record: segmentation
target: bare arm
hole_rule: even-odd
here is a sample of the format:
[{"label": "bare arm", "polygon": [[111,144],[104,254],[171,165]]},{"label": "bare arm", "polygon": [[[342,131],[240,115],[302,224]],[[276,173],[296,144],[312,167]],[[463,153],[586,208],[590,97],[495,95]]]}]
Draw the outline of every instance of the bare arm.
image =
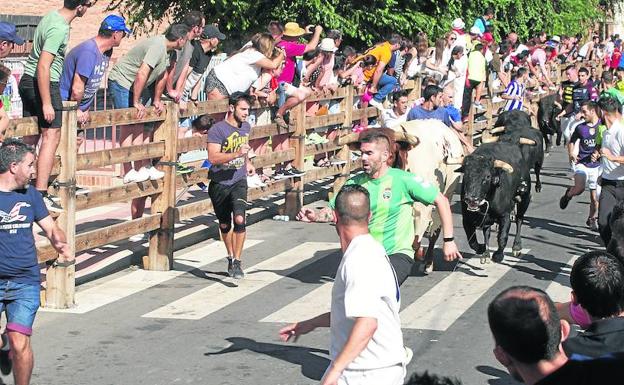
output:
[{"label": "bare arm", "polygon": [[50,91],[50,68],[55,56],[51,53],[46,51],[42,51],[37,64],[37,83],[41,100],[45,121],[51,122],[54,118],[54,110],[52,106]]},{"label": "bare arm", "polygon": [[257,65],[263,69],[269,69],[271,70],[279,68],[282,64],[284,57],[283,53],[280,53],[278,56],[273,59],[271,59],[264,57],[259,60],[255,63]]},{"label": "bare arm", "polygon": [[[443,236],[445,238],[453,238],[453,228],[452,213],[448,199],[441,193],[439,193],[434,201],[439,214],[442,226]],[[451,261],[462,257],[458,250],[457,246],[453,240],[448,242],[444,242],[443,247],[444,254],[447,261]]]},{"label": "bare arm", "polygon": [[10,120],[8,116],[3,108],[0,108],[0,141],[3,141],[6,130],[8,128]]},{"label": "bare arm", "polygon": [[50,215],[37,222],[44,232],[46,236],[50,241],[55,250],[64,257],[64,261],[70,261],[74,260],[75,256],[71,252],[69,245],[67,244],[66,237],[64,233]]},{"label": "bare arm", "polygon": [[178,95],[179,95],[183,92],[187,77],[190,72],[190,65],[186,64],[179,77],[176,85],[175,90],[176,90]]},{"label": "bare arm", "polygon": [[142,63],[136,75],[133,85],[133,97],[132,104],[137,110],[137,118],[140,119],[145,115],[145,106],[141,102],[140,98],[143,91],[145,87],[150,74],[152,70],[150,66],[145,63]]},{"label": "bare arm", "polygon": [[[70,100],[78,102],[79,105],[84,96],[84,92],[85,86],[87,79],[76,72],[74,75],[72,82]],[[83,111],[78,108],[77,113],[78,123],[86,123],[89,119],[89,115],[88,111]]]},{"label": "bare arm", "polygon": [[292,337],[296,343],[299,336],[306,334],[312,331],[318,327],[330,327],[330,314],[331,313],[327,312],[313,318],[303,321],[291,324],[281,329],[279,332],[280,339],[285,342],[289,341]]},{"label": "bare arm", "polygon": [[313,222],[322,223],[335,222],[334,211],[329,206],[318,211],[308,208],[302,208],[298,214],[297,213],[296,219],[303,222]]},{"label": "bare arm", "polygon": [[249,145],[242,145],[238,152],[230,153],[225,153],[221,151],[221,145],[217,143],[208,143],[207,149],[208,151],[208,161],[212,164],[218,165],[221,164],[225,164],[237,158],[245,156],[249,150]]},{"label": "bare arm", "polygon": [[320,26],[318,24],[315,28],[314,34],[307,44],[304,53],[306,53],[315,50],[319,43],[321,34],[323,30],[324,29]]}]

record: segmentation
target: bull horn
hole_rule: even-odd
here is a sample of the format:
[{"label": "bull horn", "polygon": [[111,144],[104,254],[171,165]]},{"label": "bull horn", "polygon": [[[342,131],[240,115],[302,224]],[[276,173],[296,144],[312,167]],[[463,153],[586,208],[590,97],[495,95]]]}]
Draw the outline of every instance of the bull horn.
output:
[{"label": "bull horn", "polygon": [[404,127],[402,127],[402,132],[399,132],[395,131],[394,136],[395,141],[406,142],[412,146],[417,146],[420,142],[419,138],[415,136],[410,134],[406,131]]},{"label": "bull horn", "polygon": [[500,138],[495,136],[489,135],[482,135],[481,142],[484,143],[493,143],[498,141],[499,139]]},{"label": "bull horn", "polygon": [[462,155],[461,157],[455,158],[446,157],[445,164],[450,165],[462,165],[465,158]]},{"label": "bull horn", "polygon": [[504,126],[501,126],[493,128],[490,131],[491,134],[501,133],[505,131],[505,127]]},{"label": "bull horn", "polygon": [[339,138],[339,145],[346,145],[354,143],[359,141],[359,134],[357,133],[350,133]]},{"label": "bull horn", "polygon": [[513,173],[513,167],[507,163],[503,161],[499,160],[494,160],[494,166],[495,168],[499,168],[507,172],[508,173]]},{"label": "bull horn", "polygon": [[519,144],[523,145],[527,145],[534,146],[536,145],[536,141],[534,141],[534,140],[522,137],[522,138],[519,139]]}]

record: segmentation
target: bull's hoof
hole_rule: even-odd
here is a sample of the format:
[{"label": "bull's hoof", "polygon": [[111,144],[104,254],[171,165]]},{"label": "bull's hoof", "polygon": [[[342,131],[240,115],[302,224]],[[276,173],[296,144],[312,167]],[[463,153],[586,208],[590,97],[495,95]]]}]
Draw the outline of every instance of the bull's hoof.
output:
[{"label": "bull's hoof", "polygon": [[480,257],[480,263],[482,264],[486,264],[490,262],[491,256],[489,251],[486,251],[482,253]]},{"label": "bull's hoof", "polygon": [[513,248],[512,251],[512,256],[515,257],[519,257],[521,254],[521,248],[515,249],[517,248]]},{"label": "bull's hoof", "polygon": [[535,187],[535,191],[538,193],[540,193],[542,191],[542,187],[541,183],[539,184],[536,183]]},{"label": "bull's hoof", "polygon": [[501,263],[503,261],[504,255],[502,251],[497,251],[493,254],[492,259],[493,261],[497,263]]},{"label": "bull's hoof", "polygon": [[425,264],[423,272],[426,276],[427,275],[433,272],[433,262],[431,261]]}]

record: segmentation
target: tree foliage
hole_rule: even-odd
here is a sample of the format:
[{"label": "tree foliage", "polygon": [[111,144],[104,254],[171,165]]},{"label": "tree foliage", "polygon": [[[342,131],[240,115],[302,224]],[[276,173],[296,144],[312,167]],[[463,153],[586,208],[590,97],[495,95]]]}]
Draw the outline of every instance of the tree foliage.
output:
[{"label": "tree foliage", "polygon": [[203,11],[209,22],[218,22],[224,31],[233,37],[246,37],[252,33],[265,30],[269,20],[296,21],[302,24],[320,24],[327,28],[336,28],[343,31],[347,42],[360,46],[368,45],[393,32],[412,38],[420,31],[426,32],[431,38],[439,36],[450,29],[450,24],[455,17],[462,17],[469,28],[475,18],[480,16],[487,7],[494,8],[496,17],[494,23],[496,35],[502,36],[511,31],[517,32],[523,39],[541,31],[551,34],[566,34],[585,33],[588,27],[601,20],[604,14],[598,0],[477,0],[473,1],[455,0],[242,0],[114,0],[109,8],[117,9],[142,31],[148,31],[164,18],[177,19],[190,10],[197,9]]}]

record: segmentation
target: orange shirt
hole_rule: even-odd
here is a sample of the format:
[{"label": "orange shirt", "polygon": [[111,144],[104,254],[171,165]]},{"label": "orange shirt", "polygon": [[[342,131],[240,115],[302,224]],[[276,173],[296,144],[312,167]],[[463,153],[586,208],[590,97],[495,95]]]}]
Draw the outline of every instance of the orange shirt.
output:
[{"label": "orange shirt", "polygon": [[[390,61],[392,57],[391,43],[387,42],[387,41],[368,50],[364,55],[372,55],[377,59],[377,63],[383,61],[387,65]],[[366,82],[372,79],[375,72],[377,66],[364,70],[364,78]]]}]

